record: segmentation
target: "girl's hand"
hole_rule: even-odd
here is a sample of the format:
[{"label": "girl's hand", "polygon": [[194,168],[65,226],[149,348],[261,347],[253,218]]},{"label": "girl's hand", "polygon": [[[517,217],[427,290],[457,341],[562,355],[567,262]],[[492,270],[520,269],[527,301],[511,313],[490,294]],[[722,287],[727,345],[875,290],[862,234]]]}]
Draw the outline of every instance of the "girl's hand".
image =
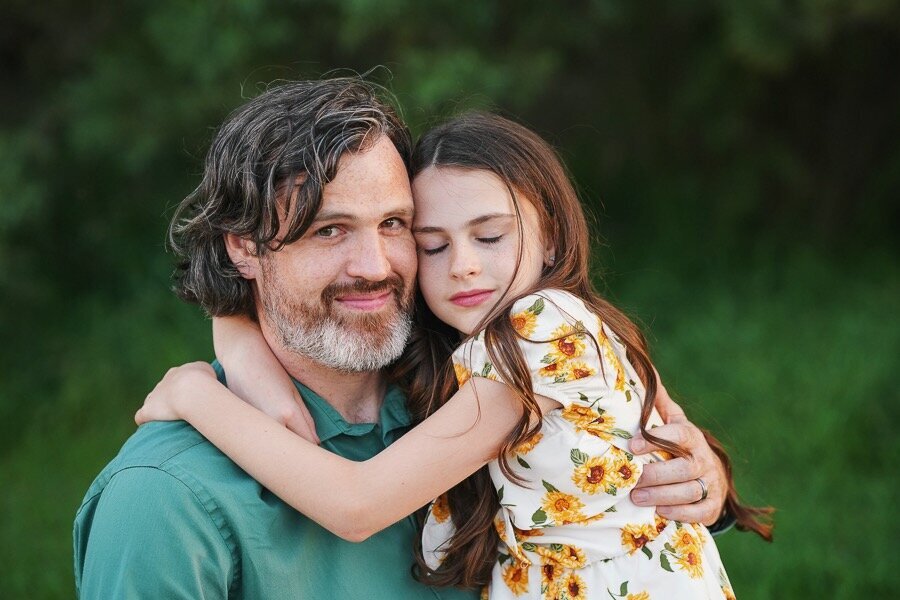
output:
[{"label": "girl's hand", "polygon": [[170,369],[145,399],[143,406],[135,413],[135,421],[138,426],[150,421],[168,421],[179,420],[183,418],[181,408],[185,402],[189,402],[199,394],[203,394],[203,387],[211,383],[218,384],[215,372],[209,364],[204,362],[194,362]]},{"label": "girl's hand", "polygon": [[296,434],[315,444],[319,443],[314,422],[293,381],[267,344],[257,324],[244,316],[213,317],[213,339],[217,358],[225,370],[228,388],[246,402],[277,421]]}]

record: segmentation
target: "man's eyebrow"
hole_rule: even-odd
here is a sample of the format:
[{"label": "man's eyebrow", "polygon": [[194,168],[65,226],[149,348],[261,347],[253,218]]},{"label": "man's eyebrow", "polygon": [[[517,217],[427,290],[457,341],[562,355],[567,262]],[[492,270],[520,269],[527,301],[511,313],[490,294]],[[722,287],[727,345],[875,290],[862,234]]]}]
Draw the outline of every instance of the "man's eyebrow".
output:
[{"label": "man's eyebrow", "polygon": [[[509,213],[490,213],[475,218],[465,223],[465,227],[472,227],[494,219],[505,218],[515,218],[516,215]],[[415,227],[412,229],[413,233],[437,233],[445,231],[445,229],[441,227],[431,226],[426,226],[424,227]]]},{"label": "man's eyebrow", "polygon": [[[336,211],[330,211],[326,210],[318,213],[314,218],[313,223],[336,220],[337,221],[355,221],[359,219],[359,216],[351,213]],[[411,218],[413,214],[412,209],[403,207],[388,211],[383,214],[383,218],[398,217]]]}]

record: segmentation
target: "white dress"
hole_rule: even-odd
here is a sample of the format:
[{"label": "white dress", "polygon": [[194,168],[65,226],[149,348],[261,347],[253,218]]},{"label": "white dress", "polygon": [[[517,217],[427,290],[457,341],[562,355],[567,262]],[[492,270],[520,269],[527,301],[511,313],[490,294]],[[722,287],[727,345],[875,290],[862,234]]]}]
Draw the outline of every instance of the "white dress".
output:
[{"label": "white dress", "polygon": [[[646,463],[658,458],[629,454],[627,441],[638,431],[644,388],[626,357],[625,347],[611,330],[575,296],[558,290],[545,290],[516,302],[510,314],[515,329],[528,339],[519,341],[537,394],[557,400],[563,406],[545,415],[539,434],[517,448],[508,465],[525,482],[522,486],[504,475],[495,459],[488,467],[502,507],[494,521],[502,542],[486,595],[493,600],[530,598],[569,600],[592,598],[658,599],[734,598],[713,540],[704,526],[667,521],[655,514],[655,508],[634,506],[629,496]],[[454,530],[444,496],[430,506],[423,530],[423,546],[429,566],[437,569],[443,557],[442,549]],[[472,375],[498,379],[480,333],[453,353],[454,366],[460,386]],[[648,428],[662,423],[654,409]]]}]

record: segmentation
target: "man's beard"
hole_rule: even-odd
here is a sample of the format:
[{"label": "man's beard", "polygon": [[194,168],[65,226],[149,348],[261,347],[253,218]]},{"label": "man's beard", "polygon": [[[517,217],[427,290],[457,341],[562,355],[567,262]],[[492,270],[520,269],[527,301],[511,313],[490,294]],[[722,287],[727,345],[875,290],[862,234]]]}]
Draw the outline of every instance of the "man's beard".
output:
[{"label": "man's beard", "polygon": [[[374,371],[384,368],[398,358],[405,348],[412,329],[413,296],[411,286],[405,286],[401,278],[395,274],[380,282],[361,280],[346,284],[331,284],[312,302],[290,295],[276,283],[280,278],[265,258],[262,262],[265,279],[265,290],[260,286],[259,293],[265,315],[284,348],[335,370],[354,373]],[[334,310],[335,298],[346,295],[375,293],[391,291],[397,309],[376,313],[342,313]]]}]

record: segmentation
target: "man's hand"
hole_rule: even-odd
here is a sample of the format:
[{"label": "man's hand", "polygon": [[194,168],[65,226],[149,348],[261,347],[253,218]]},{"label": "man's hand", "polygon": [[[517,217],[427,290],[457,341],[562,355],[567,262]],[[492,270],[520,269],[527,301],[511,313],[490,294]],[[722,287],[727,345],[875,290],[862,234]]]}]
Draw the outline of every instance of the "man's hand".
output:
[{"label": "man's hand", "polygon": [[[673,458],[669,460],[645,465],[642,476],[631,494],[632,501],[639,506],[657,506],[657,511],[661,516],[673,520],[711,525],[718,519],[722,512],[727,494],[727,476],[723,465],[707,443],[702,431],[688,420],[680,406],[673,401],[657,377],[658,387],[655,404],[666,425],[653,429],[653,435],[678,444],[690,454],[687,458]],[[630,447],[635,455],[645,454],[660,449],[645,440],[638,434],[631,440]],[[703,489],[698,478],[707,484],[708,494],[706,500],[701,500]]]}]

